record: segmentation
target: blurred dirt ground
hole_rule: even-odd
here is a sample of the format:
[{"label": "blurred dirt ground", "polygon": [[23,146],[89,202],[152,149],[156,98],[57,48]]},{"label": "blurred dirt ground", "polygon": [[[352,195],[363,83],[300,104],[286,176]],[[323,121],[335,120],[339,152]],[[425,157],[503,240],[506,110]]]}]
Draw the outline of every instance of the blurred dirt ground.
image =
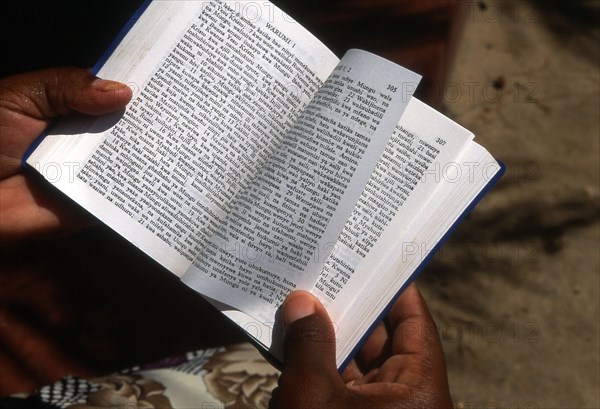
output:
[{"label": "blurred dirt ground", "polygon": [[599,157],[600,121],[598,0],[577,6],[561,3],[480,1],[471,2],[448,84],[441,89],[445,110],[453,118],[476,134],[476,139],[507,165],[507,174],[443,248],[418,281],[439,326],[447,357],[451,389],[458,408],[600,408],[600,373],[599,308],[600,290]]}]

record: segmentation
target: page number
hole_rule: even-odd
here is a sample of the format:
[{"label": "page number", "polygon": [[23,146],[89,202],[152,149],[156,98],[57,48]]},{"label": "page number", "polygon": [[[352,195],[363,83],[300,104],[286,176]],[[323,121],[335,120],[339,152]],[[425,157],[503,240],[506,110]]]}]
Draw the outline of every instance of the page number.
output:
[{"label": "page number", "polygon": [[390,84],[389,84],[387,88],[387,91],[390,91],[395,93],[396,91],[397,93],[397,87]]},{"label": "page number", "polygon": [[436,144],[437,143],[442,146],[446,144],[446,141],[440,138],[437,138],[436,140]]}]

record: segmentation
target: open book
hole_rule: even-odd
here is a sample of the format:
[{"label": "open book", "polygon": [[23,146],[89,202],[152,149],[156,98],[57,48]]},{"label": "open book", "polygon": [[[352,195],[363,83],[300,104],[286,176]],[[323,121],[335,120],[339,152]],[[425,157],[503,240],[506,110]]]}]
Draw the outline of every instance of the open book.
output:
[{"label": "open book", "polygon": [[417,74],[367,52],[352,49],[340,60],[297,22],[268,2],[211,0],[146,2],[94,70],[101,77],[128,83],[134,90],[134,97],[124,112],[97,118],[79,117],[61,120],[31,148],[25,161],[56,187],[183,280],[243,328],[259,344],[281,359],[277,310],[288,293],[296,289],[310,290],[325,304],[338,330],[337,361],[341,369],[402,288],[417,274],[444,237],[502,173],[502,167],[487,151],[472,141],[473,134],[411,96],[420,78]]}]

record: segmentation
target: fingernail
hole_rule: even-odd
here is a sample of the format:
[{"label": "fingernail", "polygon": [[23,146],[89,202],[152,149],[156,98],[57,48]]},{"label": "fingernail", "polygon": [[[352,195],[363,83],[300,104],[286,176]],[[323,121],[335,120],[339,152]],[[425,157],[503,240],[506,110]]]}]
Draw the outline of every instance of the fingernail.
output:
[{"label": "fingernail", "polygon": [[104,92],[117,90],[122,89],[127,87],[127,85],[119,82],[101,79],[97,77],[91,84],[92,87],[100,91]]},{"label": "fingernail", "polygon": [[315,299],[311,295],[307,294],[296,294],[294,295],[284,303],[283,311],[285,326],[289,325],[316,312],[315,303]]}]

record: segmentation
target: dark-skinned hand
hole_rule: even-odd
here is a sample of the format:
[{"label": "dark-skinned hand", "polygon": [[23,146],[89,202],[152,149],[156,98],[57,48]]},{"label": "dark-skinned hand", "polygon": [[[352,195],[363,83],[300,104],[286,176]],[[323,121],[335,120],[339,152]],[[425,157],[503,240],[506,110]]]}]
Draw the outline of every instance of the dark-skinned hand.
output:
[{"label": "dark-skinned hand", "polygon": [[357,357],[341,375],[337,372],[335,358],[336,341],[333,328],[325,308],[309,293],[299,291],[291,294],[282,305],[285,329],[284,348],[284,364],[278,387],[274,390],[270,409],[296,408],[335,409],[339,408],[408,409],[453,409],[449,391],[443,353],[437,330],[425,303],[416,287],[412,284],[402,293],[385,320],[368,339]]},{"label": "dark-skinned hand", "polygon": [[75,205],[64,198],[44,182],[24,171],[21,166],[21,160],[27,149],[55,118],[74,114],[101,115],[121,109],[128,103],[132,96],[131,90],[124,84],[100,79],[92,75],[88,70],[77,68],[55,68],[6,77],[0,80],[0,242],[7,243],[73,230],[90,223],[91,219]]}]

